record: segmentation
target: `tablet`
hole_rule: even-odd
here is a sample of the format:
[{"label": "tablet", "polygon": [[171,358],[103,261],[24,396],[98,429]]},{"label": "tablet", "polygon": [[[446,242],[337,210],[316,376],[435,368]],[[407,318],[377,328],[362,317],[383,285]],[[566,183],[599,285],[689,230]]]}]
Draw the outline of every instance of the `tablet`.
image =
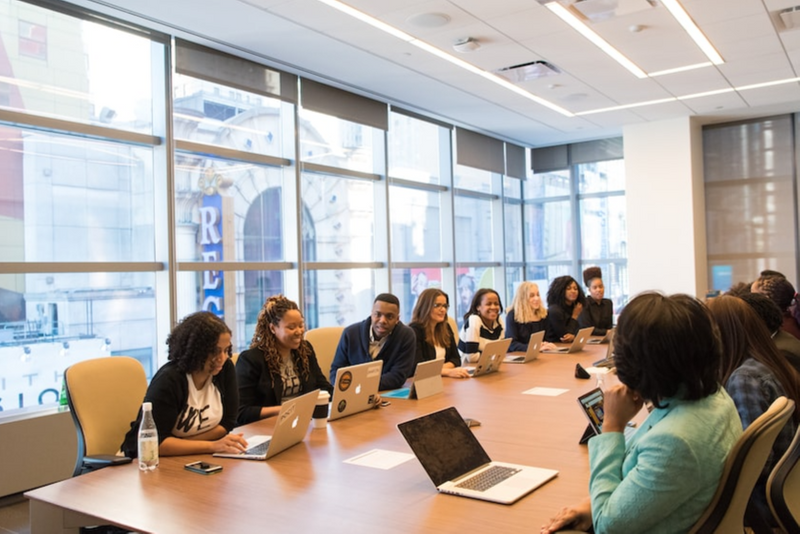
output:
[{"label": "tablet", "polygon": [[578,402],[588,421],[590,426],[595,434],[600,434],[602,430],[602,426],[604,415],[604,402],[603,393],[600,388],[596,388],[578,397]]}]

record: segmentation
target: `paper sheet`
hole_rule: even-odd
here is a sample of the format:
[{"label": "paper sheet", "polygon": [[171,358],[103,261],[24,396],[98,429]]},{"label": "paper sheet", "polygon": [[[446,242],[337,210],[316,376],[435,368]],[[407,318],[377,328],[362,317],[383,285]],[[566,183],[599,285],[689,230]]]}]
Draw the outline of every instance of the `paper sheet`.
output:
[{"label": "paper sheet", "polygon": [[555,388],[541,387],[534,387],[534,388],[524,391],[523,394],[545,396],[550,396],[552,397],[560,395],[569,391],[568,389]]},{"label": "paper sheet", "polygon": [[344,460],[344,463],[346,463],[368,467],[387,470],[392,468],[414,458],[414,454],[377,449],[372,450],[357,456]]}]

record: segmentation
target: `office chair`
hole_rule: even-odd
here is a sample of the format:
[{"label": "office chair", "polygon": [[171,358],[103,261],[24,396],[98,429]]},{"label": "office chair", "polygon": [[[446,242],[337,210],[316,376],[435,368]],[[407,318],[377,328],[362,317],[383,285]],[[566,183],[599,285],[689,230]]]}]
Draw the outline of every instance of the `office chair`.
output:
[{"label": "office chair", "polygon": [[447,320],[453,332],[456,345],[457,347],[459,340],[459,332],[457,324],[455,319],[452,317],[448,315]]},{"label": "office chair", "polygon": [[68,367],[64,375],[67,398],[78,436],[78,456],[73,476],[122,461],[117,455],[125,435],[136,418],[147,388],[147,378],[142,364],[135,359],[124,356],[112,356],[83,361]]},{"label": "office chair", "polygon": [[800,458],[800,427],[799,427],[789,448],[773,469],[768,479],[767,486],[767,499],[773,515],[783,532],[800,532],[800,469],[798,465]]},{"label": "office chair", "polygon": [[327,378],[330,374],[330,368],[340,339],[345,327],[337,326],[335,327],[322,327],[310,330],[305,333],[305,339],[313,346],[318,362],[323,374]]},{"label": "office chair", "polygon": [[736,532],[744,532],[744,516],[752,491],[772,449],[775,439],[794,411],[795,402],[784,397],[778,397],[767,411],[750,424],[730,452],[726,461],[717,491],[705,512],[690,530],[690,534],[726,534]]}]

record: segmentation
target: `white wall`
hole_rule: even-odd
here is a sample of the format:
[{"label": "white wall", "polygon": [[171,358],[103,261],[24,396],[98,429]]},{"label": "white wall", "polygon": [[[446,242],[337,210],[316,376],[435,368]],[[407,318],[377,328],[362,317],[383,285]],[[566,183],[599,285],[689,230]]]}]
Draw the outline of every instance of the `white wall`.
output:
[{"label": "white wall", "polygon": [[705,296],[707,281],[705,214],[701,126],[690,117],[629,126],[623,129],[626,177],[629,285],[631,296],[646,290],[657,290],[668,294],[680,292],[701,297]]}]

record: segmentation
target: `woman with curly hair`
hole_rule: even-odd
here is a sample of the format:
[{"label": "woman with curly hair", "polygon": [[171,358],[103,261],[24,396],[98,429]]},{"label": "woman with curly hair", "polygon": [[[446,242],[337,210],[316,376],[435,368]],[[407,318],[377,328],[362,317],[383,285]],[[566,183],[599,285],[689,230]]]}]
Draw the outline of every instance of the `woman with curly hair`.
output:
[{"label": "woman with curly hair", "polygon": [[[178,323],[167,338],[168,361],[153,377],[143,400],[152,403],[152,411],[157,428],[159,441],[159,455],[166,456],[221,452],[233,453],[245,450],[247,444],[242,435],[228,433],[235,427],[239,400],[234,366],[230,359],[232,349],[230,329],[221,319],[209,312],[197,312],[186,317]],[[121,448],[125,455],[132,458],[137,457],[137,437],[142,414],[140,409],[138,417],[131,425]]]},{"label": "woman with curly hair", "polygon": [[568,275],[555,278],[551,284],[547,294],[548,313],[550,317],[550,332],[546,336],[546,340],[554,342],[572,342],[579,328],[577,320],[581,313],[585,302],[585,297],[577,281]]},{"label": "woman with curly hair", "polygon": [[245,424],[278,414],[283,401],[320,388],[332,393],[333,387],[321,371],[312,345],[303,339],[305,328],[303,317],[296,303],[281,295],[268,298],[259,314],[250,348],[240,354],[236,367],[239,386],[239,424]]},{"label": "woman with curly hair", "polygon": [[[542,331],[547,332],[549,325],[547,309],[543,306],[538,284],[528,281],[524,281],[518,286],[506,317],[506,337],[512,339],[508,352],[526,352],[532,334]],[[546,342],[540,347],[545,350],[551,350],[557,348],[552,343]]]},{"label": "woman with curly hair", "polygon": [[461,367],[461,360],[457,348],[454,333],[447,319],[447,311],[449,307],[449,300],[447,294],[436,288],[427,288],[420,294],[413,310],[410,325],[416,336],[415,364],[426,361],[441,359],[445,360],[441,374],[448,377],[457,378],[469,378],[469,374],[466,369]]},{"label": "woman with curly hair", "polygon": [[759,293],[767,295],[772,301],[776,303],[781,310],[783,317],[782,329],[800,340],[800,325],[792,309],[796,296],[795,289],[792,285],[785,277],[774,271],[764,271],[758,279],[752,283],[751,290],[754,293]]}]

